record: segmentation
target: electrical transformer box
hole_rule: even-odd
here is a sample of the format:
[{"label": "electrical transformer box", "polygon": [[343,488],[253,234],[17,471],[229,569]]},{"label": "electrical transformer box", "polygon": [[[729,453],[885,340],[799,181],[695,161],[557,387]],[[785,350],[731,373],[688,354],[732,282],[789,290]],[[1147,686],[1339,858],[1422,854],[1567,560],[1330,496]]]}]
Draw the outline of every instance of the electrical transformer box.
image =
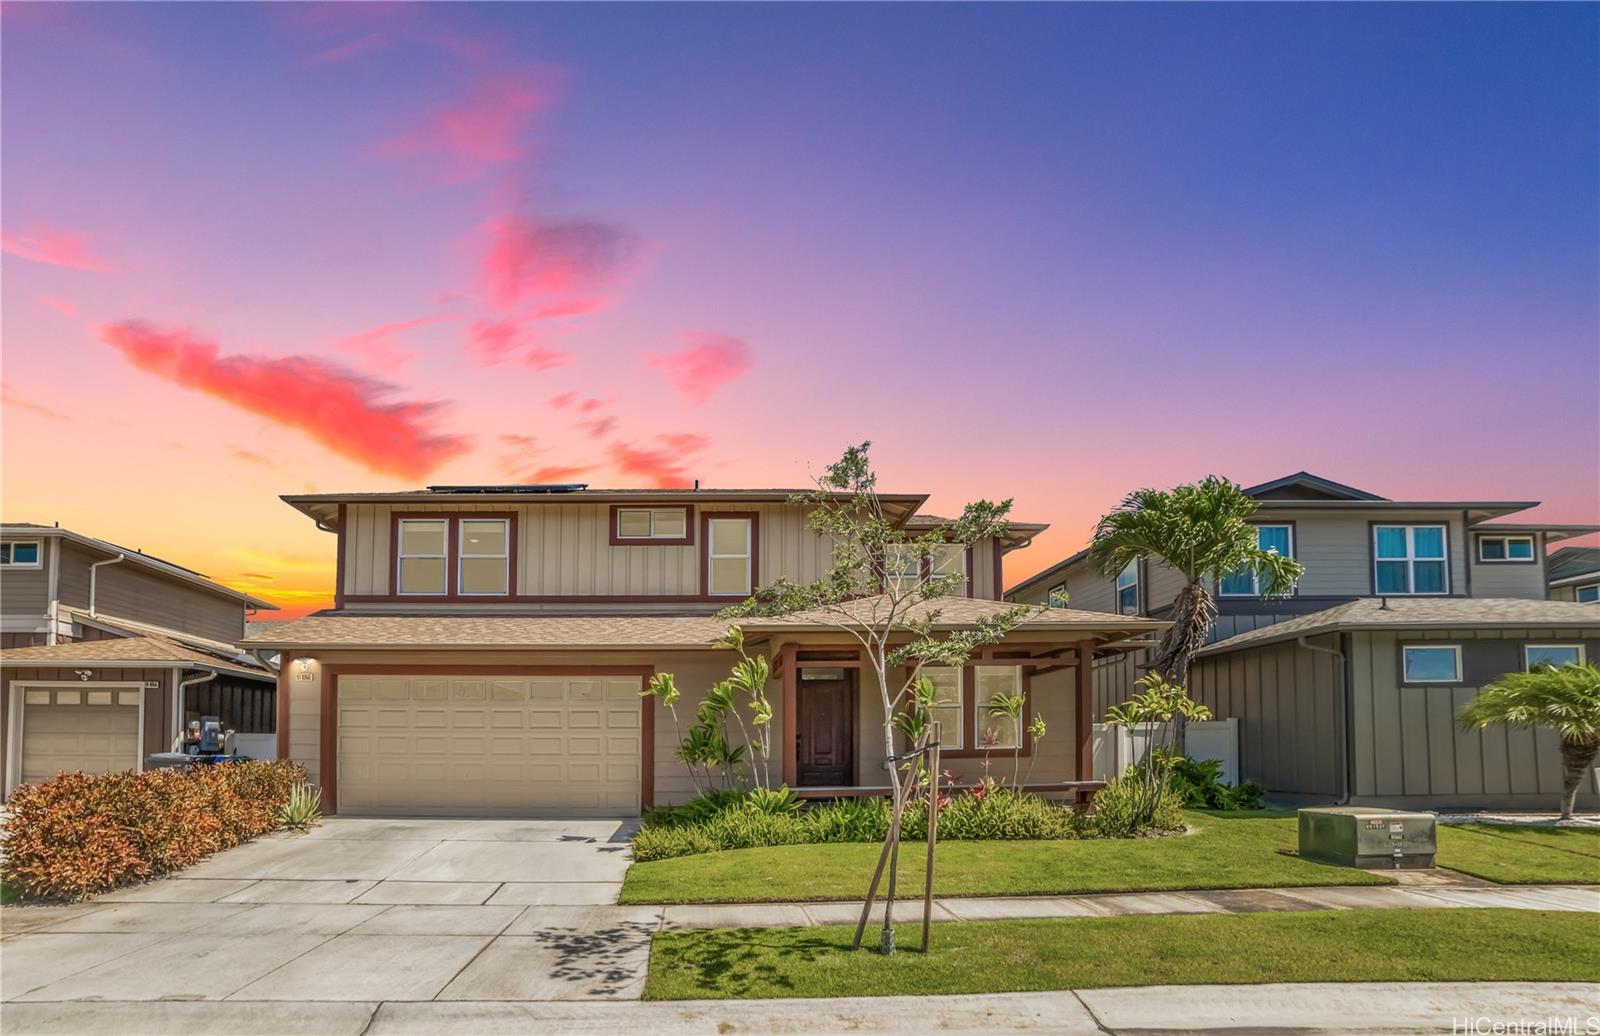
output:
[{"label": "electrical transformer box", "polygon": [[1436,835],[1434,815],[1373,807],[1319,807],[1298,810],[1298,842],[1300,856],[1327,862],[1367,869],[1379,868],[1396,869],[1431,868],[1435,866]]}]

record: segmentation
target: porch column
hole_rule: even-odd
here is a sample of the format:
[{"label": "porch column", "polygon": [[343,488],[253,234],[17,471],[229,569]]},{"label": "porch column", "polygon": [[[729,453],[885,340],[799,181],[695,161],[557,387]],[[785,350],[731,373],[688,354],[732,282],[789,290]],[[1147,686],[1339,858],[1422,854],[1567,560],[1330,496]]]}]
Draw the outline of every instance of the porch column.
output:
[{"label": "porch column", "polygon": [[1075,680],[1076,696],[1077,768],[1077,780],[1088,781],[1093,779],[1093,753],[1092,736],[1093,714],[1093,647],[1090,641],[1082,641],[1077,648],[1077,664]]},{"label": "porch column", "polygon": [[783,646],[780,652],[783,715],[780,730],[782,738],[782,774],[784,783],[791,788],[797,787],[798,777],[798,728],[796,644],[790,643]]},{"label": "porch column", "polygon": [[276,697],[276,750],[279,761],[289,759],[289,739],[290,717],[291,673],[294,655],[287,651],[282,651],[279,656],[279,669],[277,674]]}]

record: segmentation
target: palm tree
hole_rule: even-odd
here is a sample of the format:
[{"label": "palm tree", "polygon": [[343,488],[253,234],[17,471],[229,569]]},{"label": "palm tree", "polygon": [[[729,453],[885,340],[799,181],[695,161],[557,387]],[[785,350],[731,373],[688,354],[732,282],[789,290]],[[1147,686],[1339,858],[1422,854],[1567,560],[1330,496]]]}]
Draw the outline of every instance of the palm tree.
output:
[{"label": "palm tree", "polygon": [[[1169,682],[1187,688],[1191,660],[1207,641],[1215,623],[1216,605],[1210,588],[1230,573],[1253,572],[1262,598],[1288,596],[1304,571],[1295,559],[1260,546],[1257,528],[1249,522],[1259,504],[1228,479],[1210,475],[1197,484],[1180,485],[1169,491],[1141,489],[1129,494],[1118,508],[1099,520],[1090,549],[1090,560],[1112,580],[1131,563],[1141,559],[1160,561],[1183,575],[1185,584],[1174,603],[1172,622],[1160,641],[1150,665]],[[1184,752],[1184,723],[1177,721],[1175,749]]]},{"label": "palm tree", "polygon": [[1488,685],[1461,710],[1460,721],[1464,727],[1482,727],[1495,722],[1518,728],[1553,727],[1559,735],[1563,770],[1562,819],[1571,818],[1581,780],[1600,754],[1600,665],[1572,663],[1558,668],[1543,663],[1529,672],[1508,673]]}]

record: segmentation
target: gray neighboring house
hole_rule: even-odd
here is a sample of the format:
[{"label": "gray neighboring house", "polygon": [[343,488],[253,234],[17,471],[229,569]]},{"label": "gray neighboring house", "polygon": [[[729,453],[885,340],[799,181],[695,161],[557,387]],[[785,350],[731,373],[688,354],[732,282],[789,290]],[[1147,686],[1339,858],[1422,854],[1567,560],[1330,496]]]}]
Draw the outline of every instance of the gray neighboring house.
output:
[{"label": "gray neighboring house", "polygon": [[1551,553],[1547,559],[1547,582],[1549,599],[1582,603],[1600,603],[1600,547],[1563,547]]},{"label": "gray neighboring house", "polygon": [[0,527],[0,748],[5,792],[65,770],[100,772],[141,768],[146,754],[167,749],[182,726],[201,715],[217,715],[240,735],[241,752],[263,759],[275,756],[276,676],[270,665],[239,647],[249,614],[275,606],[222,585],[180,565],[56,526],[9,522]]},{"label": "gray neighboring house", "polygon": [[[1553,734],[1456,731],[1454,715],[1463,703],[1494,677],[1541,660],[1595,659],[1600,646],[1600,606],[1547,600],[1552,543],[1596,532],[1600,527],[1518,522],[1511,517],[1537,505],[1530,501],[1399,501],[1302,472],[1245,489],[1258,500],[1261,544],[1294,555],[1307,569],[1293,596],[1264,601],[1247,573],[1213,586],[1219,613],[1213,636],[1194,667],[1191,691],[1221,719],[1239,719],[1239,773],[1262,782],[1275,797],[1317,801],[1337,800],[1434,808],[1549,808],[1561,782]],[[1007,600],[1162,617],[1168,614],[1183,579],[1160,563],[1138,563],[1110,580],[1093,569],[1082,551],[1007,590]],[[1095,670],[1095,716],[1130,696],[1149,659],[1149,651],[1100,662]],[[1595,806],[1593,774],[1579,802]]]}]

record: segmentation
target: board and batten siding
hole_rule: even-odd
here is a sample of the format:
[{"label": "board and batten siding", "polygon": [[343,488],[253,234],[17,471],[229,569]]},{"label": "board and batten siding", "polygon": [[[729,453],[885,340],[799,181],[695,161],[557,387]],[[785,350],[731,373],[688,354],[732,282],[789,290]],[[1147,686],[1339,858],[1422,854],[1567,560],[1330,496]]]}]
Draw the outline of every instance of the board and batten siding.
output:
[{"label": "board and batten siding", "polygon": [[[133,561],[101,566],[95,579],[95,611],[108,619],[121,617],[228,643],[236,643],[244,636],[245,606],[241,601],[216,594],[177,579],[167,578]],[[63,604],[85,609],[89,607],[91,564],[103,558],[72,543],[62,543],[57,595]]]},{"label": "board and batten siding", "polygon": [[7,616],[44,616],[48,611],[49,589],[50,551],[56,549],[55,541],[47,537],[31,537],[19,535],[6,538],[6,542],[36,542],[40,544],[40,565],[36,567],[28,566],[7,566],[0,571],[0,605]]},{"label": "board and batten siding", "polygon": [[11,734],[12,696],[32,683],[82,685],[85,690],[99,690],[98,684],[124,683],[142,687],[144,710],[141,738],[142,753],[146,755],[170,750],[172,738],[172,689],[176,682],[172,670],[139,668],[96,668],[87,682],[78,677],[78,670],[47,667],[7,668],[0,680],[0,721],[0,755],[0,759],[9,760],[7,740]]},{"label": "board and batten siding", "polygon": [[[1373,524],[1422,524],[1445,525],[1447,529],[1451,595],[1466,594],[1467,544],[1461,513],[1365,511],[1336,514],[1274,511],[1270,516],[1257,515],[1264,522],[1294,522],[1296,530],[1295,552],[1305,571],[1296,591],[1302,596],[1371,596],[1373,592]],[[1474,587],[1474,596],[1483,596]]]},{"label": "board and batten siding", "polygon": [[1543,534],[1534,535],[1534,560],[1530,562],[1478,562],[1478,538],[1481,532],[1471,532],[1467,543],[1468,559],[1471,575],[1471,595],[1475,597],[1530,599],[1537,600],[1545,598],[1547,579],[1546,556],[1546,540]]}]

